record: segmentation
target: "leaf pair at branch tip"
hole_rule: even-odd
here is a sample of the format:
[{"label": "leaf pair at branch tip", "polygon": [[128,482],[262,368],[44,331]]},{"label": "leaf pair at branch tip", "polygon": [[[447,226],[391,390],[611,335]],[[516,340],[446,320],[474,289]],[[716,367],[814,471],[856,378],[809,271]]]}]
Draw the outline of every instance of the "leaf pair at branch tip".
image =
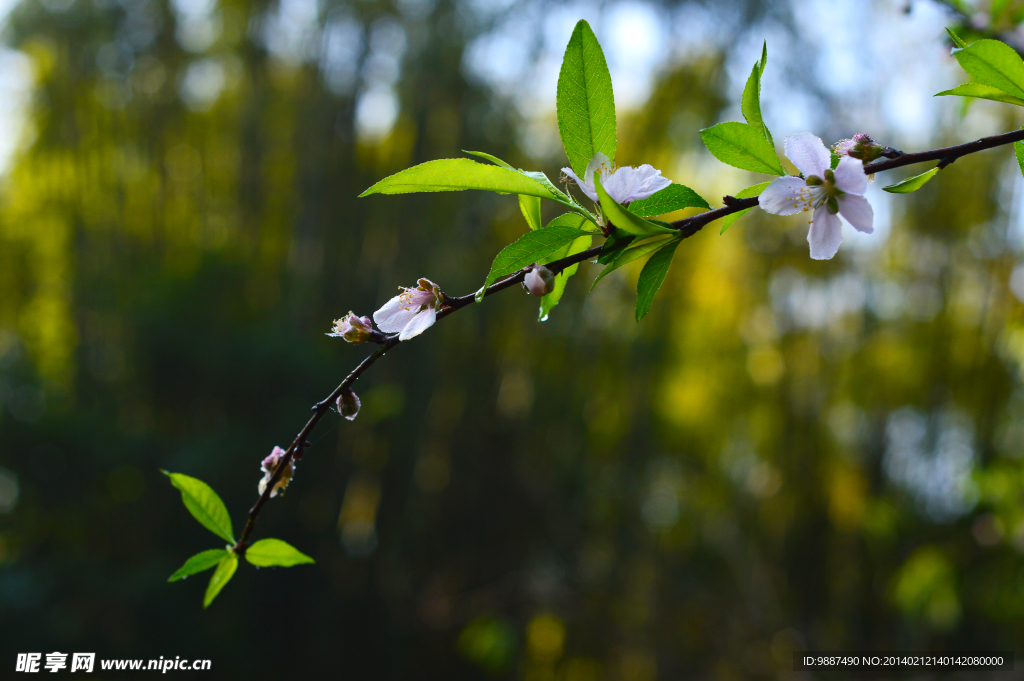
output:
[{"label": "leaf pair at branch tip", "polygon": [[1008,45],[998,40],[988,39],[979,40],[969,45],[955,34],[951,29],[947,28],[947,32],[956,46],[951,52],[964,70],[972,77],[971,81],[949,90],[938,92],[935,96],[960,96],[978,99],[983,99],[1024,106],[1024,62],[1016,51]]},{"label": "leaf pair at branch tip", "polygon": [[781,176],[785,174],[775,149],[771,134],[763,119],[760,104],[761,80],[767,60],[766,42],[762,49],[761,58],[755,63],[745,86],[740,107],[747,123],[725,122],[700,131],[704,144],[715,157],[724,163],[748,171]]},{"label": "leaf pair at branch tip", "polygon": [[[197,521],[219,537],[230,542],[231,546],[221,549],[211,549],[192,556],[176,571],[169,577],[168,582],[175,582],[212,568],[216,568],[205,591],[203,607],[207,608],[236,572],[239,557],[232,547],[237,543],[233,537],[230,517],[222,500],[209,485],[202,481],[186,475],[161,470],[181,493],[183,503]],[[263,539],[252,544],[246,552],[246,558],[252,564],[260,567],[274,565],[285,567],[305,563],[314,563],[313,559],[279,539]]]}]

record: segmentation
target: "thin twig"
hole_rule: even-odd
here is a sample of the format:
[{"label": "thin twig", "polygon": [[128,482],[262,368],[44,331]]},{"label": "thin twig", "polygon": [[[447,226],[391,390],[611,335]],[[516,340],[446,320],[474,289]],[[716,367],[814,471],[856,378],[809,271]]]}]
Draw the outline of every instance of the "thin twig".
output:
[{"label": "thin twig", "polygon": [[[277,483],[292,460],[301,458],[309,436],[319,421],[347,388],[373,364],[401,342],[397,334],[388,336],[375,331],[369,340],[381,346],[359,364],[329,396],[313,406],[314,413],[289,447],[256,503],[249,511],[246,525],[233,550],[241,555],[247,547],[257,519]],[[943,168],[963,156],[980,151],[1024,140],[1024,128],[972,141],[960,145],[909,154],[887,149],[887,159],[875,161],[864,166],[864,174],[872,174],[927,161],[939,161],[938,167]],[[739,199],[728,195],[724,200],[725,206],[673,222],[671,226],[680,231],[681,238],[690,237],[714,220],[758,206],[758,197]],[[570,266],[599,255],[604,246],[597,246],[545,265],[555,274]],[[441,319],[475,302],[475,294],[471,293],[460,297],[445,296],[442,309],[437,313],[437,319]],[[523,269],[491,285],[485,292],[486,297],[522,282],[529,270]]]}]

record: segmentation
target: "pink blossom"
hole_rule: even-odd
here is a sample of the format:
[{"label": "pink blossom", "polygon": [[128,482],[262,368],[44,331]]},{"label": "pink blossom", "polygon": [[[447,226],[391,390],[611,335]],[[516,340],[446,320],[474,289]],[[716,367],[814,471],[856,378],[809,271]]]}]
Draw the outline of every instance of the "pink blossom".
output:
[{"label": "pink blossom", "polygon": [[373,332],[371,320],[367,317],[359,317],[355,315],[350,311],[347,315],[340,319],[334,321],[333,326],[333,331],[325,335],[336,337],[340,337],[350,343],[356,344],[365,342],[371,338]]},{"label": "pink blossom", "polygon": [[[258,490],[260,495],[264,494],[266,488],[274,474],[280,465],[280,463],[286,454],[286,450],[279,447],[275,446],[271,454],[262,461],[261,470],[264,471],[264,477],[259,481]],[[293,457],[289,462],[287,467],[273,487],[270,496],[275,497],[279,492],[283,492],[288,485],[294,474],[295,462]]]},{"label": "pink blossom", "polygon": [[831,259],[836,253],[842,241],[840,214],[859,232],[873,233],[873,210],[864,195],[868,186],[861,159],[844,156],[834,170],[830,169],[831,155],[820,139],[810,132],[801,132],[788,137],[785,142],[786,155],[806,177],[785,176],[776,179],[759,195],[759,206],[768,212],[779,215],[788,215],[813,210],[808,237],[811,259]]},{"label": "pink blossom", "polygon": [[404,288],[401,294],[392,298],[373,314],[373,319],[383,333],[400,333],[399,340],[404,341],[418,335],[435,323],[437,312],[443,303],[444,295],[436,284],[424,278],[420,278],[416,289]]},{"label": "pink blossom", "polygon": [[575,181],[579,188],[595,203],[599,203],[599,198],[594,185],[594,173],[600,171],[601,183],[608,195],[619,204],[627,204],[633,201],[644,199],[671,185],[672,181],[661,176],[661,172],[647,163],[636,168],[625,165],[616,169],[604,153],[597,153],[588,163],[583,181],[578,177],[571,168],[562,168],[563,172]]}]

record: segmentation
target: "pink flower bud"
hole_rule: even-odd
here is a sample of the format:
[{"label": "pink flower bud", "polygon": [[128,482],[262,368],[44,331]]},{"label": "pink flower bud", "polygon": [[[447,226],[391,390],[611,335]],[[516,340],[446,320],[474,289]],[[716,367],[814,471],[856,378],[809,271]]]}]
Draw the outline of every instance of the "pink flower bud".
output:
[{"label": "pink flower bud", "polygon": [[[264,472],[264,477],[260,481],[258,487],[259,494],[262,495],[274,474],[279,467],[281,462],[286,454],[286,450],[279,447],[275,446],[271,454],[263,460],[261,468]],[[275,497],[279,492],[283,492],[293,477],[295,468],[295,463],[294,458],[289,461],[288,465],[272,489],[270,496]]]},{"label": "pink flower bud", "polygon": [[346,390],[337,398],[337,409],[340,414],[350,421],[354,420],[358,414],[361,404],[360,400],[354,391]]},{"label": "pink flower bud", "polygon": [[359,317],[350,312],[346,316],[334,322],[333,331],[326,335],[334,337],[341,337],[349,343],[357,344],[365,342],[372,337],[373,330],[371,320],[367,317]]},{"label": "pink flower bud", "polygon": [[869,163],[883,155],[887,148],[872,139],[869,135],[862,133],[857,133],[853,138],[841,140],[834,145],[832,152],[839,156],[848,156],[852,158],[860,159],[864,164]]},{"label": "pink flower bud", "polygon": [[534,265],[524,278],[524,286],[533,296],[543,296],[553,291],[555,275],[548,269],[541,265]]}]

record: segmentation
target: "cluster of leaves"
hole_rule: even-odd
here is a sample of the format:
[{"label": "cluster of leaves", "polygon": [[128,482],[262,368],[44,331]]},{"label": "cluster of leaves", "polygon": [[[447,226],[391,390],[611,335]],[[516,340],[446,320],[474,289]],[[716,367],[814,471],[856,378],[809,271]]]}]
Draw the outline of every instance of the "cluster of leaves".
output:
[{"label": "cluster of leaves", "polygon": [[[971,77],[970,81],[951,89],[940,92],[934,96],[960,96],[966,98],[965,105],[976,99],[985,99],[1024,107],[1024,62],[1015,50],[1001,41],[990,39],[982,39],[969,44],[947,27],[948,33],[954,45],[951,52],[961,66]],[[894,193],[909,193],[921,188],[939,172],[941,166],[883,188]],[[1014,142],[1015,155],[1024,175],[1024,142]]]},{"label": "cluster of leaves", "polygon": [[196,520],[206,528],[229,543],[225,548],[206,550],[190,557],[185,564],[171,575],[167,581],[174,582],[215,567],[204,596],[203,607],[208,607],[226,584],[230,581],[236,571],[240,552],[250,564],[259,567],[285,567],[316,562],[282,540],[270,538],[259,540],[242,551],[234,537],[231,519],[224,503],[210,486],[198,479],[182,474],[162,471],[181,493],[183,503]]},{"label": "cluster of leaves", "polygon": [[[951,52],[964,70],[972,77],[970,81],[950,90],[940,92],[935,96],[956,95],[971,98],[977,98],[1024,106],[1024,62],[1016,51],[1001,41],[989,39],[979,40],[969,45],[951,30],[946,29],[955,46]],[[1024,142],[1015,142],[1014,147],[1019,166],[1024,175]]]},{"label": "cluster of leaves", "polygon": [[[599,176],[593,178],[600,201],[593,212],[578,202],[569,192],[558,189],[543,172],[517,169],[490,154],[469,151],[465,153],[490,161],[490,165],[467,159],[445,159],[426,162],[383,179],[360,195],[480,189],[518,196],[520,207],[530,231],[498,253],[476,297],[479,301],[492,283],[535,263],[546,264],[586,251],[592,246],[594,236],[608,235],[597,261],[606,266],[594,284],[606,274],[645,256],[650,256],[638,280],[636,315],[638,321],[648,313],[655,294],[664,280],[681,237],[671,225],[651,218],[689,207],[708,209],[710,204],[687,186],[673,184],[645,199],[624,206],[614,202],[601,185]],[[588,23],[582,20],[576,25],[565,52],[557,86],[557,116],[561,140],[572,170],[583,179],[588,164],[598,152],[614,162],[617,144],[615,107],[611,78],[602,49]],[[568,279],[577,271],[577,264],[563,269],[556,277],[554,289],[542,298],[539,316],[543,321],[562,296]],[[552,201],[568,211],[543,224],[540,200]]]}]

